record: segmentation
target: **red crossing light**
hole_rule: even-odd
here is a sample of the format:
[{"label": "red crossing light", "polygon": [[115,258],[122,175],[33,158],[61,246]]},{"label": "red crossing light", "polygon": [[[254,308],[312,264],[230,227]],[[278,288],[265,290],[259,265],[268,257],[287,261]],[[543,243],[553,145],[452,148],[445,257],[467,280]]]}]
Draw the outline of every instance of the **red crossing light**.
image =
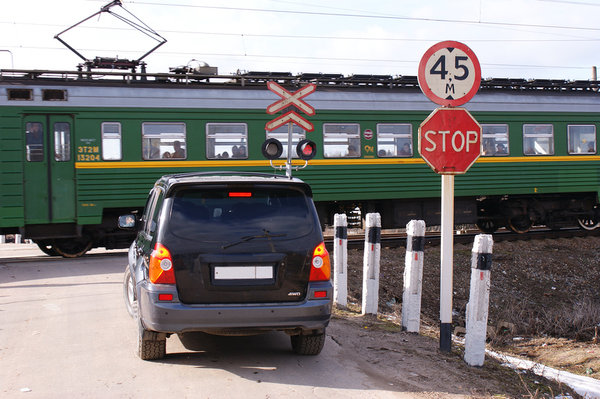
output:
[{"label": "red crossing light", "polygon": [[312,140],[304,139],[299,142],[296,148],[296,151],[301,160],[310,160],[316,156],[317,149],[316,145]]}]

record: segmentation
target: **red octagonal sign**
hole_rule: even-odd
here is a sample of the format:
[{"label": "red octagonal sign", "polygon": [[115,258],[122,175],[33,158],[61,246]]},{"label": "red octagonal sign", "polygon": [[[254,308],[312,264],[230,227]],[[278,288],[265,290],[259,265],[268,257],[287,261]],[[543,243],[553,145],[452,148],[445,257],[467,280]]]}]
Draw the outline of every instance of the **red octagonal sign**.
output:
[{"label": "red octagonal sign", "polygon": [[436,108],[419,127],[418,144],[418,149],[421,156],[437,174],[460,174],[465,173],[481,154],[481,127],[466,109],[460,108]]}]

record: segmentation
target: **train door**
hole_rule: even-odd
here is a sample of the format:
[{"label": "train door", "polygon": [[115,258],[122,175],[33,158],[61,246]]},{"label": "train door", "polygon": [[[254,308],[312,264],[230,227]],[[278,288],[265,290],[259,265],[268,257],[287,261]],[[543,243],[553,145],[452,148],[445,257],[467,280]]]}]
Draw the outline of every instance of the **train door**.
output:
[{"label": "train door", "polygon": [[25,136],[24,185],[25,207],[25,218],[26,224],[66,223],[75,223],[75,173],[72,143],[73,139],[73,117],[69,115],[30,115],[25,118],[23,128]]}]

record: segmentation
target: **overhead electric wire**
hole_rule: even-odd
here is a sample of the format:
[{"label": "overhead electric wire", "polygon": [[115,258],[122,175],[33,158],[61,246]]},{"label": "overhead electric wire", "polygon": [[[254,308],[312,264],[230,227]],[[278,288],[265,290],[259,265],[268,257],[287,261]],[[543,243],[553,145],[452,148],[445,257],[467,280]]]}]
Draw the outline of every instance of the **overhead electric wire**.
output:
[{"label": "overhead electric wire", "polygon": [[319,16],[340,17],[383,19],[394,20],[405,20],[429,22],[436,22],[455,23],[480,25],[503,26],[537,28],[590,31],[600,31],[600,28],[570,26],[531,24],[501,22],[481,21],[463,20],[436,18],[395,16],[393,15],[375,15],[342,13],[333,13],[314,11],[306,11],[284,10],[255,8],[197,5],[170,3],[157,3],[141,1],[129,1],[126,3],[156,6],[175,7],[181,7],[236,11],[261,12],[291,14]]},{"label": "overhead electric wire", "polygon": [[540,2],[557,3],[568,4],[573,5],[592,6],[596,7],[600,7],[600,3],[592,3],[575,1],[563,0],[536,0]]},{"label": "overhead electric wire", "polygon": [[[213,5],[203,5],[168,3],[157,3],[146,1],[122,1],[126,3],[155,6],[196,8],[235,11],[272,13],[357,18],[365,18],[399,20],[407,20],[423,22],[436,22],[500,26],[519,31],[526,31],[522,28],[535,28],[589,31],[600,31],[600,28],[531,24],[492,22],[451,19],[412,17],[371,13],[355,10],[340,13],[330,12],[285,10],[265,8],[232,7]],[[353,36],[285,34],[213,32],[204,32],[189,30],[170,30],[156,29],[164,34],[172,34],[195,35],[249,38],[257,38],[315,40],[346,40],[376,42],[409,42],[422,43],[440,41],[440,39],[430,39],[391,37],[361,37]],[[309,64],[319,61],[368,63],[418,63],[418,60],[369,59],[348,57],[344,58],[255,54],[248,54],[244,49],[244,53],[236,54],[196,52],[168,52],[162,51],[161,54],[180,55],[188,55],[208,57],[232,58],[246,60],[274,59],[281,63],[285,60],[295,60]],[[600,38],[573,37],[576,33],[570,35],[566,32],[559,33],[546,31],[541,33],[561,37],[556,39],[535,39],[530,37],[513,39],[502,38],[498,39],[460,39],[467,42],[514,43],[527,43],[564,42],[575,43],[598,42]],[[575,69],[584,70],[590,67],[513,64],[500,64],[482,63],[491,68],[548,68]],[[62,27],[62,25],[21,22],[0,21],[0,24],[11,24],[19,26],[37,26]],[[105,29],[123,31],[130,29],[119,27],[111,27],[81,26],[87,29]],[[105,49],[86,49],[93,51],[124,53],[135,51],[131,50]],[[11,48],[57,50],[52,48],[21,46]],[[321,6],[313,5],[317,7],[344,10],[348,9]],[[278,3],[295,3],[288,1],[280,1]],[[570,2],[556,0],[556,2]],[[553,0],[544,0],[549,2]]]},{"label": "overhead electric wire", "polygon": [[[167,55],[210,56],[215,57],[242,58],[243,59],[253,58],[258,59],[269,59],[296,60],[295,63],[299,60],[322,61],[343,62],[381,62],[401,64],[418,64],[419,60],[378,59],[366,58],[327,57],[306,56],[284,55],[279,55],[228,53],[184,52],[164,51],[160,54]],[[582,70],[589,68],[587,67],[568,66],[554,65],[539,65],[517,64],[508,64],[482,63],[483,66],[496,67],[521,68],[546,68],[569,69],[578,69]],[[85,51],[102,51],[106,52],[111,51],[119,53],[135,53],[136,50],[116,49],[106,50],[108,49],[98,49],[89,48],[80,50]],[[50,48],[46,47],[26,46],[7,46],[11,48],[25,48],[35,50],[66,50],[61,47]]]},{"label": "overhead electric wire", "polygon": [[[164,34],[180,34],[223,36],[236,37],[259,37],[289,39],[344,40],[381,41],[412,42],[431,42],[442,41],[438,38],[427,39],[413,38],[366,37],[352,36],[340,36],[306,35],[274,34],[249,33],[213,32],[178,30],[171,30],[159,29]],[[533,39],[529,38],[523,39],[510,39],[506,38],[498,39],[461,39],[458,41],[473,42],[541,42],[593,42],[600,41],[600,37],[596,38],[580,38],[558,39]],[[0,24],[4,24],[28,26],[40,26],[61,28],[62,25],[55,24],[7,21],[0,21]],[[100,26],[81,26],[82,29],[99,29],[104,30],[108,27]],[[131,29],[116,27],[110,27],[110,30],[121,31],[131,31]]]}]

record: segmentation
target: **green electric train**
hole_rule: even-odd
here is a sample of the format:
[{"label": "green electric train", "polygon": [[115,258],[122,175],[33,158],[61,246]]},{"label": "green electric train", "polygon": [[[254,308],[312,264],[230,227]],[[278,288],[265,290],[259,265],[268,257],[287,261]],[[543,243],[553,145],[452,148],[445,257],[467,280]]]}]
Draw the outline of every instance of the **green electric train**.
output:
[{"label": "green electric train", "polygon": [[[133,236],[117,227],[117,216],[143,209],[148,191],[160,175],[193,171],[248,171],[278,173],[261,154],[261,144],[270,137],[281,140],[284,150],[281,161],[273,161],[276,167],[287,158],[288,124],[268,133],[264,126],[277,115],[266,114],[266,108],[280,98],[267,89],[267,82],[275,81],[292,92],[311,82],[318,87],[305,101],[316,109],[316,115],[308,117],[315,131],[306,131],[293,124],[292,144],[306,138],[317,143],[318,155],[293,174],[311,184],[322,225],[331,225],[334,213],[355,211],[381,213],[383,228],[403,227],[410,219],[423,219],[429,224],[440,223],[440,179],[416,152],[418,127],[435,107],[420,91],[416,77],[400,76],[301,74],[253,72],[228,76],[203,74],[189,70],[160,74],[80,71],[2,70],[0,74],[0,234],[19,233],[37,243],[45,252],[69,257],[81,255],[92,247],[123,248],[129,245]],[[551,228],[578,225],[591,231],[599,226],[600,157],[597,145],[597,130],[600,123],[600,98],[597,81],[531,81],[520,79],[484,79],[477,95],[465,106],[482,126],[482,155],[467,173],[455,179],[455,223],[476,224],[487,233],[502,227],[525,233],[532,225],[546,225]],[[293,164],[305,164],[297,157]]]}]

